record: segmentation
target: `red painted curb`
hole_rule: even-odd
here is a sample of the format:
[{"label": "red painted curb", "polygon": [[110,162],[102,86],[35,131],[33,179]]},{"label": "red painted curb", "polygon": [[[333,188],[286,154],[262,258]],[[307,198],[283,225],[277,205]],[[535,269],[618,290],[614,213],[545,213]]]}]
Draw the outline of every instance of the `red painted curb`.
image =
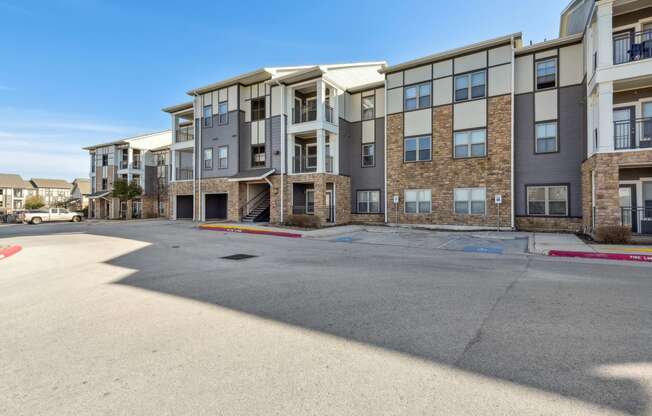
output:
[{"label": "red painted curb", "polygon": [[624,261],[633,261],[652,262],[652,255],[631,254],[613,253],[582,252],[555,250],[551,250],[548,254],[549,256],[566,257],[573,257],[595,259],[617,260]]},{"label": "red painted curb", "polygon": [[4,249],[0,249],[0,260],[9,257],[14,254],[15,254],[23,249],[20,245],[14,245]]},{"label": "red painted curb", "polygon": [[260,230],[246,229],[242,229],[222,227],[210,226],[212,227],[201,227],[201,229],[211,231],[231,232],[236,233],[244,233],[260,235],[268,235],[281,237],[296,238],[300,238],[303,236],[301,234],[285,232],[273,231]]}]

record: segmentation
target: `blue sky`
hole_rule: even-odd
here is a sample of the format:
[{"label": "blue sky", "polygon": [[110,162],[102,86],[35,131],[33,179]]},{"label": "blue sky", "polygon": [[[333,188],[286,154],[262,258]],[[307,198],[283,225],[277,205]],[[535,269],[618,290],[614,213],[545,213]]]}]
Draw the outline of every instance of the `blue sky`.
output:
[{"label": "blue sky", "polygon": [[265,66],[276,66],[385,60],[392,64],[509,33],[522,31],[526,42],[554,38],[558,32],[559,15],[568,0],[549,0],[544,7],[536,0],[396,1],[332,1],[327,2],[209,1],[50,0],[46,1],[0,0],[0,97],[0,173],[19,173],[25,177],[58,177],[69,179],[88,176],[88,158],[82,146],[169,127],[169,117],[159,109],[188,100],[184,93],[189,89]]}]

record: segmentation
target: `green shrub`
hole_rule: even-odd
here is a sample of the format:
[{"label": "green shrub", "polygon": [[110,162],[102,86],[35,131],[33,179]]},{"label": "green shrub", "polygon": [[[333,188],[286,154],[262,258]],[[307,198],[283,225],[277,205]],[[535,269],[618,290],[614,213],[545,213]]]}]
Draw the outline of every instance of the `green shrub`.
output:
[{"label": "green shrub", "polygon": [[612,244],[625,244],[630,242],[631,236],[631,231],[630,227],[621,225],[615,226],[603,226],[596,229],[595,235],[596,241],[601,243]]},{"label": "green shrub", "polygon": [[319,228],[321,225],[321,221],[318,216],[310,215],[299,214],[297,215],[289,215],[285,221],[285,225],[298,227],[305,228]]}]

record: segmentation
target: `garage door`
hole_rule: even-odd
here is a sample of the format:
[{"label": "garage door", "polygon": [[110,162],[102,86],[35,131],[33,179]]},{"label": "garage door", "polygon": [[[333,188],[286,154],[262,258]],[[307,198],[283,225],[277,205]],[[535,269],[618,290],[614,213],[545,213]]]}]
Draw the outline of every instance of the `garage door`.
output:
[{"label": "garage door", "polygon": [[227,206],[228,194],[205,194],[205,220],[220,220],[227,219]]},{"label": "garage door", "polygon": [[176,197],[176,219],[193,219],[193,201],[191,195],[181,195]]}]

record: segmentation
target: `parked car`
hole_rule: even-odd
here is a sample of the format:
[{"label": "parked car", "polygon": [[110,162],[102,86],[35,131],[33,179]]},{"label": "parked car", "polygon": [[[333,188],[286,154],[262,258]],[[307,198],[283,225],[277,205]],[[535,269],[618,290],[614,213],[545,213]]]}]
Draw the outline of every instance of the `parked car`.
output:
[{"label": "parked car", "polygon": [[30,210],[23,213],[20,218],[24,223],[39,224],[42,222],[65,221],[80,222],[84,216],[79,212],[70,211],[64,208],[51,208],[47,209]]}]

